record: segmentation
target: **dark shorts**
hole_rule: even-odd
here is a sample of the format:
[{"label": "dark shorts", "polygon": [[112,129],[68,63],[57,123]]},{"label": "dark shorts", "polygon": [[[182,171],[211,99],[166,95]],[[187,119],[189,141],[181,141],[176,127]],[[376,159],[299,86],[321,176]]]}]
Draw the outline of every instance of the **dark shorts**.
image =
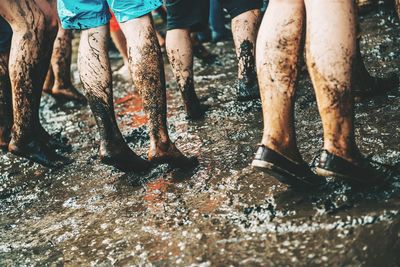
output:
[{"label": "dark shorts", "polygon": [[250,10],[256,9],[260,9],[263,5],[263,0],[219,0],[223,8],[226,9],[230,16],[233,18],[241,14]]},{"label": "dark shorts", "polygon": [[189,29],[193,31],[200,31],[204,29],[208,25],[209,9],[209,0],[165,0],[165,4],[167,9],[167,30],[178,29]]},{"label": "dark shorts", "polygon": [[7,52],[10,50],[11,44],[12,34],[12,30],[8,22],[5,20],[0,16],[0,52]]}]

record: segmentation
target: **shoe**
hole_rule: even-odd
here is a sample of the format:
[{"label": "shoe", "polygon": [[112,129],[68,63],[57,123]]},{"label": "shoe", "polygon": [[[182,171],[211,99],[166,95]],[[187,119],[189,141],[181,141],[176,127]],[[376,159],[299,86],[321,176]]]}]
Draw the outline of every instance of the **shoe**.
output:
[{"label": "shoe", "polygon": [[260,170],[270,175],[279,181],[285,184],[295,187],[309,187],[321,185],[325,183],[325,179],[313,173],[310,168],[305,162],[299,163],[293,161],[283,156],[271,149],[270,149],[263,145],[260,145],[258,149],[254,159],[251,164],[253,168]]},{"label": "shoe", "polygon": [[376,168],[374,168],[368,160],[364,158],[356,163],[351,162],[345,159],[327,151],[328,150],[322,150],[319,162],[316,168],[316,174],[323,176],[329,176],[341,179],[346,181],[354,185],[378,185],[384,183],[389,177],[385,173],[380,171]]}]

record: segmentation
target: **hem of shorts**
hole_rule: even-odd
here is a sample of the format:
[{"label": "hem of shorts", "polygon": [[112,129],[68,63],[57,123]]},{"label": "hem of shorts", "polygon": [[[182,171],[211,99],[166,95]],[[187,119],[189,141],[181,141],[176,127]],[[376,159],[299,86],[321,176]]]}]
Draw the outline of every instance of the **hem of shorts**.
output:
[{"label": "hem of shorts", "polygon": [[89,21],[93,23],[93,20],[98,19],[98,16],[94,16],[89,18],[87,17],[86,17],[83,19],[79,19],[79,23],[80,23],[84,26],[78,26],[77,23],[72,23],[61,21],[61,25],[63,29],[69,29],[82,30],[94,28],[105,25],[110,21],[111,17],[111,15],[110,14],[106,14],[106,19],[104,20],[99,20],[98,23],[94,24],[91,25],[86,27],[81,21]]},{"label": "hem of shorts", "polygon": [[139,11],[137,11],[131,14],[122,16],[118,16],[118,15],[114,13],[116,19],[118,23],[123,23],[128,21],[134,19],[141,17],[147,14],[160,7],[162,5],[158,5],[151,8],[144,9]]},{"label": "hem of shorts", "polygon": [[250,4],[248,6],[236,8],[232,10],[230,16],[231,14],[231,19],[235,18],[235,17],[240,15],[245,12],[252,10],[259,9],[261,8],[259,4],[257,3],[252,4],[254,5]]}]

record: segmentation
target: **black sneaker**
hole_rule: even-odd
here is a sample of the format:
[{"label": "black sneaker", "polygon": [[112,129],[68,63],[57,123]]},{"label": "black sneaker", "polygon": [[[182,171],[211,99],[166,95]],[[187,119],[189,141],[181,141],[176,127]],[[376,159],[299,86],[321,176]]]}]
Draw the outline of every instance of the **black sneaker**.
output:
[{"label": "black sneaker", "polygon": [[377,185],[382,184],[389,178],[388,175],[374,167],[371,164],[367,159],[363,159],[356,163],[351,162],[341,157],[335,155],[325,150],[322,150],[319,162],[316,168],[316,174],[323,176],[329,176],[344,180],[354,185]]},{"label": "black sneaker", "polygon": [[305,162],[299,163],[293,161],[268,148],[261,144],[258,149],[254,159],[251,165],[255,168],[264,172],[270,175],[285,184],[296,187],[305,187],[316,186],[324,184],[326,181],[324,178],[317,175],[312,172],[309,166]]}]

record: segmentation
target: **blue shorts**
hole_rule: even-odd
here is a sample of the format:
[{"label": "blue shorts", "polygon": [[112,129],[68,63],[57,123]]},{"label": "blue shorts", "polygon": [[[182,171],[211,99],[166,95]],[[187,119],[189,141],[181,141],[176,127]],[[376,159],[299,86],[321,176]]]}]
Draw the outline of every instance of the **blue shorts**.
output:
[{"label": "blue shorts", "polygon": [[110,8],[112,10],[116,18],[119,23],[123,22],[143,16],[156,9],[162,5],[162,0],[57,0],[58,12],[62,25],[63,29],[85,29],[94,28],[108,23],[111,17],[109,10]]},{"label": "blue shorts", "polygon": [[10,50],[11,44],[12,34],[12,30],[8,22],[5,20],[0,15],[0,52],[7,52]]}]

